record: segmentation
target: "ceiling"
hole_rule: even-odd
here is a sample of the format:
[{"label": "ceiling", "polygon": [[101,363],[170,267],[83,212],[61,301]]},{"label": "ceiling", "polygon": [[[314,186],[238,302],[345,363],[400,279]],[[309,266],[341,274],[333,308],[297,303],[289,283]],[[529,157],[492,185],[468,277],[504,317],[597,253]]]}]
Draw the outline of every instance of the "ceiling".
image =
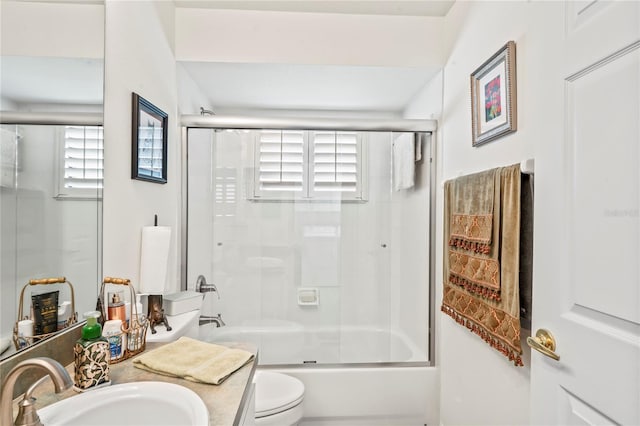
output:
[{"label": "ceiling", "polygon": [[298,12],[321,13],[331,13],[377,15],[426,16],[445,16],[456,0],[370,0],[366,1],[356,0],[296,0],[274,1],[256,0],[252,1],[236,0],[221,1],[217,0],[174,0],[177,7],[249,10]]},{"label": "ceiling", "polygon": [[[308,110],[400,113],[422,87],[433,78],[439,69],[400,67],[377,67],[287,64],[224,63],[184,62],[181,65],[209,102],[205,107],[218,111],[267,110]],[[22,103],[55,103],[100,104],[102,100],[102,61],[88,59],[13,57],[5,57],[1,60],[0,87],[3,97]],[[447,13],[454,1],[440,1],[420,0],[404,1],[372,0],[368,1],[348,0],[336,1],[322,0],[257,1],[174,0],[178,7],[221,8],[303,12],[429,16],[441,16]],[[196,113],[199,111],[184,111],[184,113]],[[66,0],[49,0],[61,2]]]},{"label": "ceiling", "polygon": [[[370,67],[285,64],[227,63],[182,62],[185,71],[198,86],[214,111],[271,110],[316,110],[375,112],[399,114],[423,86],[432,79],[440,69],[400,67]],[[428,16],[445,16],[455,1],[423,0],[342,0],[338,1],[328,0],[250,1],[238,0],[230,1],[208,0],[174,0],[177,7],[294,12],[375,15]]]}]

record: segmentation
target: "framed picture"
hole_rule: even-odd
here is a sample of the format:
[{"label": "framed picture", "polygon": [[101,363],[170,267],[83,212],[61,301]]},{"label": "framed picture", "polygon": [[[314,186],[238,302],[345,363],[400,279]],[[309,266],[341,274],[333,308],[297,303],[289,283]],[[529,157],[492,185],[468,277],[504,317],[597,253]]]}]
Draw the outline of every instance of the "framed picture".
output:
[{"label": "framed picture", "polygon": [[472,128],[472,145],[477,146],[508,134],[517,130],[516,90],[516,49],[514,41],[510,41],[471,74],[470,80],[471,84]]},{"label": "framed picture", "polygon": [[132,99],[132,151],[131,178],[141,180],[159,183],[167,183],[167,114],[134,92]]}]

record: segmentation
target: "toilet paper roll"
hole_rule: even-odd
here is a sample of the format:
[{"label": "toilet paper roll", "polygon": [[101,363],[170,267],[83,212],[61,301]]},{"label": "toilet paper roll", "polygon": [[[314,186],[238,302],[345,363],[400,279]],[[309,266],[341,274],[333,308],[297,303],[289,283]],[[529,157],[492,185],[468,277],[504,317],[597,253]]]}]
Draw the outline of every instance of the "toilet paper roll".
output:
[{"label": "toilet paper roll", "polygon": [[171,231],[171,227],[152,226],[154,227],[143,227],[142,232],[140,266],[140,276],[139,289],[141,293],[154,294],[163,294],[166,289],[166,281]]}]

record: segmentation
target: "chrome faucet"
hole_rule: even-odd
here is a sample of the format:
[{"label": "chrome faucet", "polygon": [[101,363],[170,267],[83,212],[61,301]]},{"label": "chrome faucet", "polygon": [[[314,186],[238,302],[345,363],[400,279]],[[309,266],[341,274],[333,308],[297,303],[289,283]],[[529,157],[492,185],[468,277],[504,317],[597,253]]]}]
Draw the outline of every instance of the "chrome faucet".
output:
[{"label": "chrome faucet", "polygon": [[0,401],[0,424],[8,426],[13,424],[17,426],[41,426],[42,424],[35,409],[35,399],[32,395],[36,388],[38,386],[46,380],[46,376],[33,383],[25,392],[23,400],[19,402],[19,411],[14,423],[13,420],[13,396],[14,386],[19,376],[25,371],[33,368],[45,370],[51,378],[54,384],[55,393],[59,393],[69,388],[73,385],[73,381],[63,366],[58,362],[50,358],[42,357],[37,357],[22,361],[15,366],[7,375],[2,386]]},{"label": "chrome faucet", "polygon": [[206,282],[206,278],[202,275],[197,276],[196,285],[196,291],[201,293],[214,292],[218,295],[218,299],[220,299],[220,295],[218,290],[215,284]]},{"label": "chrome faucet", "polygon": [[214,323],[218,328],[226,325],[224,321],[222,320],[220,312],[218,315],[214,316],[201,315],[199,318],[199,326],[206,325],[204,324]]}]

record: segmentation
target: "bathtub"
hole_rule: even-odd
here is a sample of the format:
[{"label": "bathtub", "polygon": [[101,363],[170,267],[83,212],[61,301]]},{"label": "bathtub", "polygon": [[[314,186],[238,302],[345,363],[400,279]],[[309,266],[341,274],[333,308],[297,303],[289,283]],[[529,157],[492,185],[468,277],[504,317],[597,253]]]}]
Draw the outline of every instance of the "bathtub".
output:
[{"label": "bathtub", "polygon": [[309,328],[293,322],[273,320],[256,323],[247,323],[241,326],[228,326],[217,328],[211,324],[200,327],[200,340],[214,342],[237,341],[254,343],[260,350],[260,365],[323,364],[355,364],[409,362],[426,362],[426,355],[404,335],[386,329],[356,326],[336,327],[319,327]]},{"label": "bathtub", "polygon": [[259,348],[259,367],[298,377],[305,385],[305,420],[310,426],[317,420],[320,424],[329,420],[336,424],[397,425],[420,425],[438,423],[438,397],[439,377],[437,368],[428,366],[426,355],[404,335],[384,329],[354,326],[346,327],[305,327],[297,323],[285,321],[260,321],[262,322],[217,328],[211,324],[200,326],[199,339],[210,342],[228,342],[239,341],[253,343]]}]

